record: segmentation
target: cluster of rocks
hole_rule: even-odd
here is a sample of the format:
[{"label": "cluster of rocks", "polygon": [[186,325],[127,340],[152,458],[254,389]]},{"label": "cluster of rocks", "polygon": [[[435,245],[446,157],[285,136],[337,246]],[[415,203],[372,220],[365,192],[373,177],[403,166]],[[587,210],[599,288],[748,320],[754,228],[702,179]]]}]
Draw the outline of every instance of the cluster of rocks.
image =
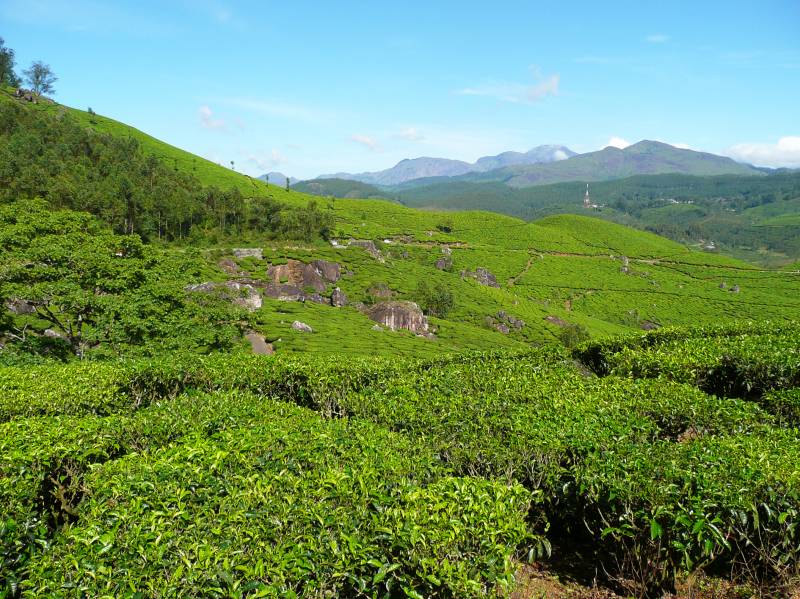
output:
[{"label": "cluster of rocks", "polygon": [[524,321],[508,314],[505,311],[501,310],[494,316],[486,316],[486,325],[504,334],[509,334],[513,328],[513,330],[521,330],[525,325]]},{"label": "cluster of rocks", "polygon": [[229,300],[234,304],[250,311],[254,311],[261,308],[263,302],[261,293],[255,285],[246,282],[236,281],[226,281],[224,282],[206,282],[187,286],[186,290],[192,292],[211,293],[217,293]]},{"label": "cluster of rocks", "polygon": [[36,104],[38,104],[38,96],[34,92],[20,88],[19,88],[15,91],[14,96],[15,98],[19,99]]},{"label": "cluster of rocks", "polygon": [[475,271],[464,270],[460,273],[462,278],[474,278],[480,285],[498,288],[501,287],[497,281],[496,276],[487,269],[482,267],[477,267]]},{"label": "cluster of rocks", "polygon": [[[290,258],[285,264],[269,266],[265,280],[250,278],[232,259],[223,259],[219,263],[221,269],[227,274],[239,278],[222,282],[208,282],[187,286],[188,291],[208,293],[220,293],[233,303],[250,311],[255,311],[262,306],[264,297],[281,301],[310,301],[321,304],[329,304],[335,307],[341,307],[349,303],[346,296],[338,286],[327,297],[328,286],[341,278],[341,268],[339,264],[317,259],[307,264]],[[260,258],[261,249],[238,249],[233,252],[238,257]]]}]

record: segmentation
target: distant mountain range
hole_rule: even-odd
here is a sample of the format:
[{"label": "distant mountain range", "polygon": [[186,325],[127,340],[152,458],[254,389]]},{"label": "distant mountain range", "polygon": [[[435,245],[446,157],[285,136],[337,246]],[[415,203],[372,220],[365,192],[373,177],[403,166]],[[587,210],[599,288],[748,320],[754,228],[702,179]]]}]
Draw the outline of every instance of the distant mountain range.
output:
[{"label": "distant mountain range", "polygon": [[387,189],[423,186],[445,182],[499,182],[517,188],[573,181],[604,181],[640,175],[667,174],[679,174],[701,176],[728,175],[764,175],[765,170],[718,155],[675,147],[661,142],[644,140],[623,149],[609,147],[593,152],[578,154],[561,145],[549,145],[539,146],[525,153],[509,152],[481,158],[474,163],[447,159],[426,157],[402,160],[394,167],[381,171],[355,174],[341,173],[321,176],[317,179],[332,179],[356,181]]},{"label": "distant mountain range", "polygon": [[403,160],[393,167],[381,171],[352,174],[348,173],[339,173],[319,176],[318,179],[336,179],[351,180],[384,187],[398,185],[414,180],[435,177],[456,177],[474,173],[483,173],[510,166],[542,164],[565,160],[577,154],[565,146],[555,145],[541,145],[524,153],[511,151],[492,156],[483,157],[473,163],[443,158],[423,157]]},{"label": "distant mountain range", "polygon": [[[286,183],[287,177],[286,175],[280,172],[271,172],[257,177],[258,179],[278,186],[285,187]],[[290,185],[294,185],[295,183],[299,182],[299,179],[293,177],[289,177],[289,181]]]},{"label": "distant mountain range", "polygon": [[753,166],[736,162],[730,158],[693,150],[677,148],[661,142],[644,140],[623,149],[607,147],[599,151],[576,155],[566,160],[550,163],[508,166],[483,173],[470,173],[458,178],[467,181],[500,181],[512,187],[522,187],[571,181],[603,181],[639,175],[678,174],[701,176],[728,175],[763,175],[764,171]]}]

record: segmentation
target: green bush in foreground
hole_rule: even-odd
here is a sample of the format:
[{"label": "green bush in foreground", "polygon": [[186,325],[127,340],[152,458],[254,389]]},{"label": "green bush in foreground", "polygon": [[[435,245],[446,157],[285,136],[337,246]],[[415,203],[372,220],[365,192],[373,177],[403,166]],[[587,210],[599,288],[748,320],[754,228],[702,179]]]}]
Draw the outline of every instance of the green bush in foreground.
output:
[{"label": "green bush in foreground", "polygon": [[513,578],[509,556],[526,535],[525,517],[530,499],[523,487],[476,479],[450,478],[429,452],[404,438],[356,421],[325,421],[309,411],[284,404],[265,402],[264,419],[247,426],[189,438],[179,445],[127,456],[93,468],[84,482],[91,493],[81,507],[81,518],[54,538],[51,549],[34,555],[22,586],[24,596],[61,595],[115,596],[140,592],[147,596],[304,596],[331,593],[335,596],[365,595],[426,597],[431,596],[466,597],[481,596],[509,586]]}]

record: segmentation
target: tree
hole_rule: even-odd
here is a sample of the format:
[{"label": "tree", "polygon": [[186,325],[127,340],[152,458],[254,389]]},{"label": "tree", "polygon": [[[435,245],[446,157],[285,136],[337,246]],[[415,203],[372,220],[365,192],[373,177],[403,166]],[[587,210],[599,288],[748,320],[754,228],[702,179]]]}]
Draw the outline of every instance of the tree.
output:
[{"label": "tree", "polygon": [[455,302],[454,295],[444,283],[438,282],[430,288],[425,280],[421,280],[418,285],[416,293],[416,297],[420,306],[426,314],[444,319],[450,311],[455,307]]},{"label": "tree", "polygon": [[15,61],[15,54],[14,50],[5,46],[4,38],[0,37],[0,86],[7,85],[14,87],[18,87],[20,83],[19,78],[14,71]]},{"label": "tree", "polygon": [[24,71],[27,82],[33,91],[38,95],[51,94],[55,92],[54,84],[57,80],[50,66],[40,61],[35,61],[30,68]]},{"label": "tree", "polygon": [[[31,339],[59,341],[74,356],[81,358],[89,351],[97,355],[193,348],[203,351],[231,348],[240,331],[240,326],[248,326],[243,311],[224,298],[186,291],[186,285],[202,277],[203,261],[199,253],[163,255],[143,244],[138,235],[117,235],[105,228],[89,214],[67,210],[52,210],[41,200],[26,200],[0,206],[0,306],[9,301],[20,303],[32,309],[28,324],[34,332],[28,335],[28,347]],[[0,307],[0,329],[13,332],[6,336],[24,346],[26,336]]]},{"label": "tree", "polygon": [[290,178],[287,176],[286,175],[285,181],[285,185],[286,191],[289,191],[290,189]]}]

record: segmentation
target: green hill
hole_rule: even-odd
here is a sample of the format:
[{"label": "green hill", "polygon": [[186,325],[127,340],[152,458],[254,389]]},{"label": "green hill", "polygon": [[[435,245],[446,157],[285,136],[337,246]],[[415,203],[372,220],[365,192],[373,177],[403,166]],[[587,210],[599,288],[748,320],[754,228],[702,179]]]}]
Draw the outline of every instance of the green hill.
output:
[{"label": "green hill", "polygon": [[[800,307],[797,277],[789,273],[766,271],[732,259],[694,251],[661,237],[586,216],[559,216],[532,223],[494,213],[420,211],[382,200],[327,199],[309,212],[315,196],[269,186],[168,145],[113,120],[56,105],[18,105],[23,114],[38,114],[41,118],[70,119],[84,129],[111,135],[113,139],[136,138],[140,154],[156,156],[161,166],[178,174],[208,212],[178,239],[153,251],[169,256],[182,256],[187,243],[201,248],[205,269],[183,285],[230,281],[266,285],[268,267],[294,260],[306,264],[322,259],[339,265],[344,276],[335,283],[348,297],[350,305],[341,309],[311,302],[288,302],[265,298],[261,309],[242,317],[242,325],[262,333],[280,351],[433,354],[449,349],[519,347],[565,339],[576,332],[596,336],[671,324],[704,324],[726,319],[783,318]],[[378,286],[394,299],[418,302],[428,314],[435,339],[426,339],[409,332],[377,331],[359,305],[376,301],[370,290]],[[432,292],[438,285],[451,296],[453,307],[441,315],[432,305]],[[238,259],[232,254],[232,247],[262,247],[264,260]],[[214,220],[220,206],[208,203],[233,190],[238,192],[218,222]],[[278,202],[276,210],[257,221],[251,218],[258,201]],[[483,268],[496,278],[497,286],[483,286],[474,275]],[[158,189],[142,190],[141,205],[158,198]],[[295,320],[306,322],[315,332],[301,333],[290,327]],[[104,219],[106,208],[78,205]],[[349,240],[374,242],[373,254]],[[225,272],[217,265],[225,259],[236,265]],[[251,210],[243,225],[235,215]],[[56,207],[57,190],[51,189],[48,196]],[[325,238],[319,236],[321,222],[327,223]],[[327,298],[334,287],[331,283],[322,294]],[[220,192],[210,192],[208,185],[219,186]],[[518,329],[507,323],[525,321]],[[41,332],[45,324],[32,322]],[[5,96],[3,102],[18,102]],[[728,291],[738,285],[739,293]]]},{"label": "green hill", "polygon": [[[719,251],[758,263],[779,265],[800,256],[800,237],[797,233],[797,216],[800,212],[800,174],[793,172],[777,172],[762,177],[731,175],[704,177],[677,174],[645,175],[593,183],[590,187],[592,201],[603,207],[592,213],[598,217],[657,232],[679,242],[701,246],[712,240]],[[443,181],[425,186],[399,188],[392,192],[403,204],[413,207],[454,210],[475,209],[491,210],[530,220],[557,213],[583,213],[582,200],[586,183],[577,181],[521,188],[514,188],[499,182],[473,183],[461,181]]]},{"label": "green hill", "polygon": [[301,181],[293,186],[293,190],[304,193],[320,196],[332,196],[338,198],[343,198],[390,199],[392,195],[375,186],[357,181],[341,179],[315,179],[307,181]]}]

